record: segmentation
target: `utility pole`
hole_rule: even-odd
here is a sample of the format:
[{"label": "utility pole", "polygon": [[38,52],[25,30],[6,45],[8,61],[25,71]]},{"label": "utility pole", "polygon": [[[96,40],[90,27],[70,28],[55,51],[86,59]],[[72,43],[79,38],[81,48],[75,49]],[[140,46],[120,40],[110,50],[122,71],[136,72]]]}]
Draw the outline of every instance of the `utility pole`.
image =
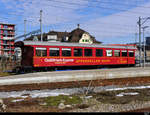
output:
[{"label": "utility pole", "polygon": [[137,41],[137,33],[135,33],[135,44]]},{"label": "utility pole", "polygon": [[137,33],[135,33],[135,46],[136,48],[137,40]]},{"label": "utility pole", "polygon": [[150,26],[144,26],[143,28],[142,26],[143,32],[143,55],[144,53],[143,58],[144,58],[143,61],[143,67],[145,67],[145,57],[146,59],[145,54],[146,54],[145,45],[145,38],[144,33],[145,29],[149,27]]},{"label": "utility pole", "polygon": [[143,46],[142,44],[143,48],[143,55],[144,53],[143,58],[143,67],[145,67],[145,41],[144,36],[145,38],[144,33],[145,28],[143,26],[142,30],[143,28]]},{"label": "utility pole", "polygon": [[139,22],[138,20],[139,28],[139,55],[140,67],[142,66],[141,63],[142,65],[141,60],[142,62],[141,57],[141,51],[142,53],[141,44],[141,17],[139,17]]},{"label": "utility pole", "polygon": [[[149,18],[150,20],[150,17],[143,18],[139,17],[138,26],[139,24],[139,56],[140,64],[140,68],[142,65],[141,61],[142,62],[141,56],[142,58],[141,54],[142,52],[141,41],[141,28],[143,27],[141,27]],[[141,20],[143,20],[143,22],[141,24]]]},{"label": "utility pole", "polygon": [[41,37],[41,41],[43,41],[43,37],[42,30],[42,10],[40,10],[40,18],[39,22],[40,20],[40,25]]},{"label": "utility pole", "polygon": [[24,36],[26,40],[26,21],[28,20],[24,20]]}]

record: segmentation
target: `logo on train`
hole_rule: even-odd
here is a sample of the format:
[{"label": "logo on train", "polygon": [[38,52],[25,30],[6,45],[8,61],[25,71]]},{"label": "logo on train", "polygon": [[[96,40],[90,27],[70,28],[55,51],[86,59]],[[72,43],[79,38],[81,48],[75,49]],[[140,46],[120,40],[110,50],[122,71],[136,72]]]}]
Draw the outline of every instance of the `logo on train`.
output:
[{"label": "logo on train", "polygon": [[44,62],[74,62],[74,59],[63,59],[65,58],[61,59],[50,59],[46,58],[45,57]]}]

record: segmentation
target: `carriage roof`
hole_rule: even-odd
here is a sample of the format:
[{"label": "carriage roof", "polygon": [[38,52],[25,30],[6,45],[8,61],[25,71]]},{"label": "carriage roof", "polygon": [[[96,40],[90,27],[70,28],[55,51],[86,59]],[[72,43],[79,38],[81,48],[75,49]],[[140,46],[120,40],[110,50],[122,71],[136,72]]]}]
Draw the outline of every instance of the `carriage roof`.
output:
[{"label": "carriage roof", "polygon": [[89,44],[77,43],[73,43],[59,42],[52,42],[42,41],[44,42],[38,41],[19,41],[15,43],[15,46],[18,47],[22,47],[28,45],[32,45],[32,46],[36,45],[45,46],[67,46],[71,47],[69,46],[80,47],[89,47],[104,48],[112,48],[127,49],[137,49],[133,46],[127,46],[129,45],[123,46],[114,46],[103,44]]}]

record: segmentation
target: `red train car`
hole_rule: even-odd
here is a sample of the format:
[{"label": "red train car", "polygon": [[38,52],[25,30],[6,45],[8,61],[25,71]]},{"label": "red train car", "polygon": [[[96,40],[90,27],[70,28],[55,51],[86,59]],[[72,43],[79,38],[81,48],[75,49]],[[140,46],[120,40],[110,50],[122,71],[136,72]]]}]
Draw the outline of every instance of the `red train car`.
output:
[{"label": "red train car", "polygon": [[135,65],[135,52],[136,48],[131,46],[114,46],[93,44],[91,45],[87,44],[71,43],[65,43],[49,42],[29,41],[20,41],[15,43],[15,47],[20,47],[22,51],[22,59],[21,63],[22,67],[27,68],[43,68],[52,67],[56,68],[61,67],[77,67],[86,66],[96,66],[113,65],[117,66],[123,65],[128,66]]}]

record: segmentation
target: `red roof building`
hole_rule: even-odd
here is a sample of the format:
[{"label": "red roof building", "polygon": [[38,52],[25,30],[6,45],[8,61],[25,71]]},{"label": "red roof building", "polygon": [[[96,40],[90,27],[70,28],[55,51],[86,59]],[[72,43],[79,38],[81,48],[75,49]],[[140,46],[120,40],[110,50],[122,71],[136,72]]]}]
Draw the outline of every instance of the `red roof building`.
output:
[{"label": "red roof building", "polygon": [[14,55],[14,44],[15,30],[15,25],[13,24],[8,24],[0,23],[0,57],[3,56],[9,57],[10,56]]}]

